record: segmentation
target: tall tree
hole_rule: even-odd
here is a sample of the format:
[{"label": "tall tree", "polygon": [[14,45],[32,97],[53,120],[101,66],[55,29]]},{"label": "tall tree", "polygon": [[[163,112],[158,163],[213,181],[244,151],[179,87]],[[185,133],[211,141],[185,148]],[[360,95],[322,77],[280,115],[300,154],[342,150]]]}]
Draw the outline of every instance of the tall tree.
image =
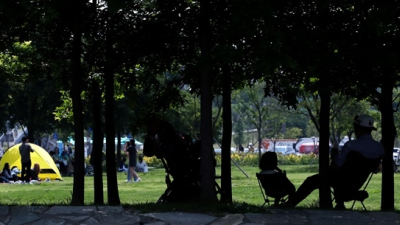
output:
[{"label": "tall tree", "polygon": [[215,182],[215,170],[212,149],[213,140],[212,135],[212,99],[211,70],[212,66],[211,55],[211,45],[210,41],[211,39],[210,20],[209,15],[211,8],[209,0],[200,0],[199,32],[200,32],[199,40],[201,52],[200,64],[202,69],[201,70],[201,140],[201,187],[202,185],[201,194],[201,199],[208,201],[216,201],[216,193],[214,184]]},{"label": "tall tree", "polygon": [[106,131],[106,153],[107,175],[107,181],[108,205],[119,205],[120,203],[117,182],[115,159],[115,137],[114,108],[114,89],[115,81],[114,76],[116,72],[115,63],[115,53],[113,47],[115,43],[114,33],[115,25],[114,16],[119,8],[115,5],[112,5],[116,2],[110,0],[108,5],[107,14],[109,19],[107,22],[105,46],[105,63],[104,70],[105,92],[105,109]]},{"label": "tall tree", "polygon": [[91,93],[93,116],[93,148],[91,154],[91,164],[93,165],[94,175],[94,203],[97,205],[104,205],[103,179],[103,171],[102,164],[103,158],[102,160],[103,154],[103,139],[104,137],[102,129],[102,100],[101,95],[102,91],[96,79],[92,79],[92,86],[91,84],[92,89]]},{"label": "tall tree", "polygon": [[73,85],[71,85],[71,97],[73,104],[74,125],[75,143],[75,155],[74,178],[73,192],[72,196],[71,203],[75,205],[84,205],[84,133],[83,110],[81,99],[82,85],[82,67],[81,63],[82,45],[82,32],[83,32],[81,24],[83,12],[85,7],[85,1],[75,0],[70,3],[70,12],[73,19],[71,21],[71,32],[73,36],[71,52],[71,66],[72,74],[71,81]]}]

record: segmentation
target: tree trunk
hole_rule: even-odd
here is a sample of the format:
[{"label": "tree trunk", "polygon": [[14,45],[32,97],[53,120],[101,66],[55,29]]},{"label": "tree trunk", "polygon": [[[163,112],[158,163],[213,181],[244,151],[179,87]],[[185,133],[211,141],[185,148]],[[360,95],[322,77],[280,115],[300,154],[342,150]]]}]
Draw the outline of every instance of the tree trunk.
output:
[{"label": "tree trunk", "polygon": [[393,88],[391,84],[387,81],[382,85],[379,106],[381,112],[382,134],[382,138],[381,142],[384,146],[385,152],[382,165],[382,181],[381,204],[381,210],[394,210],[394,182],[393,159],[393,150],[396,133],[396,129],[394,125],[393,108],[392,102],[393,92]]},{"label": "tree trunk", "polygon": [[102,158],[103,143],[102,120],[101,121],[102,111],[101,92],[97,81],[93,81],[92,88],[92,101],[93,123],[93,149],[91,153],[91,164],[93,165],[94,175],[94,205],[104,205],[103,179]]},{"label": "tree trunk", "polygon": [[[29,140],[30,143],[33,143],[35,139],[34,138],[34,131],[35,133],[34,125],[30,125],[32,124],[30,123],[26,126],[28,131],[28,136],[27,136]],[[24,127],[22,126],[21,127],[21,128],[24,132]],[[15,143],[15,139],[14,142],[14,144],[16,144],[18,143]]]},{"label": "tree trunk", "polygon": [[330,94],[325,91],[321,91],[320,95],[321,99],[320,119],[319,123],[320,127],[319,150],[319,173],[321,178],[320,183],[319,191],[320,207],[324,209],[332,209],[332,204],[331,193],[329,183],[329,135],[330,101]]},{"label": "tree trunk", "polygon": [[232,203],[232,194],[231,171],[231,152],[230,150],[232,138],[232,123],[231,100],[231,77],[228,70],[224,69],[223,73],[224,77],[223,88],[223,115],[222,113],[223,119],[223,130],[221,156],[221,187],[222,191],[221,196],[221,202]]},{"label": "tree trunk", "polygon": [[200,0],[200,39],[201,57],[200,61],[201,67],[201,137],[201,169],[200,167],[201,175],[201,199],[205,201],[216,201],[217,199],[215,189],[215,161],[212,150],[213,150],[212,123],[212,111],[211,66],[211,46],[210,39],[211,41],[210,20],[209,18],[210,4],[209,0]]},{"label": "tree trunk", "polygon": [[106,53],[105,55],[106,61],[104,77],[105,75],[105,100],[106,108],[105,106],[106,129],[106,154],[107,176],[107,181],[108,205],[120,205],[120,201],[118,189],[117,180],[115,160],[115,134],[114,111],[114,67],[113,60],[114,62],[113,53],[113,32],[113,24],[111,20],[109,20],[109,25],[107,33],[106,48]]},{"label": "tree trunk", "polygon": [[[81,88],[82,82],[81,55],[82,47],[81,38],[82,36],[79,18],[80,12],[80,7],[75,7],[76,13],[73,17],[75,17],[74,29],[73,30],[72,53],[72,73],[71,96],[73,107],[74,126],[75,142],[75,154],[74,175],[73,190],[71,204],[76,205],[84,205],[84,137],[83,108],[81,100],[81,94],[82,90]],[[81,3],[74,3],[79,6]]]}]

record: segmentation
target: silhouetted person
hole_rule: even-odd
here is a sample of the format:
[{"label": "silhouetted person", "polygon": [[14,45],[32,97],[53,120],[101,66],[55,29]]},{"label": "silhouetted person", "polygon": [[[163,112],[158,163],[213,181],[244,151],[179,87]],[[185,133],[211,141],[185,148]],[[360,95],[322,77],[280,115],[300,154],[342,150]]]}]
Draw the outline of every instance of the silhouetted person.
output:
[{"label": "silhouetted person", "polygon": [[[289,200],[292,198],[296,190],[295,187],[290,180],[286,177],[286,173],[283,171],[278,167],[278,163],[277,156],[275,152],[265,152],[262,156],[259,164],[259,168],[261,169],[260,175],[262,175],[261,177],[266,180],[264,182],[273,182],[273,184],[274,188],[278,190],[281,197],[288,195],[289,195]],[[262,180],[260,181],[263,182]]]},{"label": "silhouetted person", "polygon": [[22,143],[19,148],[19,150],[21,157],[22,172],[21,173],[21,179],[28,183],[30,180],[31,160],[30,153],[34,151],[30,145],[29,143],[29,139],[27,137],[23,137],[22,139]]},{"label": "silhouetted person", "polygon": [[[350,151],[354,151],[359,153],[367,159],[376,159],[381,158],[384,154],[384,149],[381,143],[374,140],[371,135],[371,132],[377,129],[373,126],[374,122],[373,118],[367,115],[355,116],[353,123],[356,140],[351,140],[345,143],[339,154],[338,149],[332,149],[331,157],[332,159],[331,165],[329,173],[330,186],[333,187],[340,185],[342,187],[347,185],[341,183],[341,176],[344,174],[339,174],[338,171],[344,164]],[[315,189],[319,188],[320,180],[320,175],[316,174],[307,178],[298,189],[293,199],[287,204],[290,206],[295,206],[308,196]],[[336,206],[335,208],[341,209],[345,208],[343,199],[337,197],[335,191]]]}]

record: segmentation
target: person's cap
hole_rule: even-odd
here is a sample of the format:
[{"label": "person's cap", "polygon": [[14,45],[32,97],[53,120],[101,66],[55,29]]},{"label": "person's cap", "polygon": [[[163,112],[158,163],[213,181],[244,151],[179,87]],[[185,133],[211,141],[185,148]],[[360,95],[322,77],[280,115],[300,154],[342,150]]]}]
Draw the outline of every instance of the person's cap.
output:
[{"label": "person's cap", "polygon": [[360,116],[355,116],[353,123],[356,125],[366,128],[368,128],[372,130],[376,130],[378,129],[373,126],[374,125],[374,121],[372,117],[368,115],[358,115]]}]

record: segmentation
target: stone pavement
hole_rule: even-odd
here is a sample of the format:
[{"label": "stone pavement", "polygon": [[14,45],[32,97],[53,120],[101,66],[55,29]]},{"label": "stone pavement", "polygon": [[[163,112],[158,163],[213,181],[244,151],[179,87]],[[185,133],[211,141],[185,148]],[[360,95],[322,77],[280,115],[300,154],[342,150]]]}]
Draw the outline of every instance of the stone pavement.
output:
[{"label": "stone pavement", "polygon": [[65,224],[76,225],[108,224],[112,225],[117,224],[126,225],[130,224],[165,225],[260,225],[268,224],[309,225],[332,225],[336,224],[345,225],[354,225],[358,224],[367,225],[372,225],[379,224],[386,225],[400,224],[400,214],[396,212],[367,212],[326,210],[266,209],[265,213],[257,213],[231,214],[219,217],[198,213],[172,212],[160,213],[149,213],[139,214],[127,211],[121,207],[103,206],[98,207],[94,206],[55,206],[51,207],[43,206],[0,206],[0,225],[6,224],[13,225],[27,224],[32,225],[61,225]]}]

